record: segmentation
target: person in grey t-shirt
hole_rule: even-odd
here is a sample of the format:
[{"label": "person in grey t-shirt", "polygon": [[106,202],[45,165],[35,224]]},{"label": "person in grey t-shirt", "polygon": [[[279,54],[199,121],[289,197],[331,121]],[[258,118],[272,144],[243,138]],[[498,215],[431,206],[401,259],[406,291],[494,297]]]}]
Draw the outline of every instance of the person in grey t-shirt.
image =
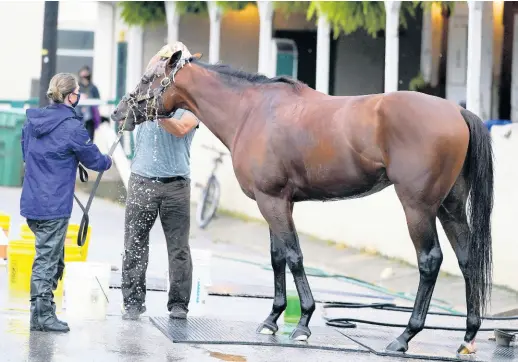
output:
[{"label": "person in grey t-shirt", "polygon": [[155,121],[142,123],[137,130],[136,139],[135,154],[132,162],[126,203],[123,265],[122,269],[123,319],[138,319],[140,315],[146,311],[145,303],[146,289],[146,273],[149,255],[149,233],[159,214],[166,240],[169,266],[169,289],[167,307],[171,318],[186,318],[190,299],[192,279],[192,263],[189,244],[190,214],[190,146],[199,121],[190,111],[179,109],[168,118]]}]

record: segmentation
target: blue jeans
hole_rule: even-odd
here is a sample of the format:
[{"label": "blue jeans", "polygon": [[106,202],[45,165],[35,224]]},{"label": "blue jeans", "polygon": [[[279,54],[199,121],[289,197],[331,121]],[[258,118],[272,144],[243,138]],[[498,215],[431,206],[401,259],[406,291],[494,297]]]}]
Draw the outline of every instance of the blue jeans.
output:
[{"label": "blue jeans", "polygon": [[31,297],[31,303],[38,299],[53,300],[53,292],[57,287],[58,281],[62,278],[65,265],[64,262],[64,245],[69,221],[69,217],[51,220],[27,220],[28,226],[32,230],[36,237],[35,247],[36,251],[35,257],[32,268],[30,291]]}]

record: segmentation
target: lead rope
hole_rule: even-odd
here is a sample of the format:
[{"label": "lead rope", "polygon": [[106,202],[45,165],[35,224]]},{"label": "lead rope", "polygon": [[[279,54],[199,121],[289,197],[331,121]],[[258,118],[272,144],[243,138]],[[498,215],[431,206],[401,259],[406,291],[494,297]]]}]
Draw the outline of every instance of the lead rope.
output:
[{"label": "lead rope", "polygon": [[[86,207],[85,208],[74,193],[74,197],[79,206],[83,212],[83,216],[80,225],[77,238],[77,245],[81,247],[83,246],[86,240],[88,231],[89,222],[89,218],[88,213],[90,208],[97,189],[100,183],[104,171],[99,172],[99,173],[91,191]],[[107,155],[111,157],[116,148],[116,147],[123,135],[123,133],[126,123],[126,118],[118,131],[116,139],[112,145]],[[79,163],[79,174],[81,182],[88,182],[88,175],[84,167]],[[113,166],[113,159],[112,164]]]}]

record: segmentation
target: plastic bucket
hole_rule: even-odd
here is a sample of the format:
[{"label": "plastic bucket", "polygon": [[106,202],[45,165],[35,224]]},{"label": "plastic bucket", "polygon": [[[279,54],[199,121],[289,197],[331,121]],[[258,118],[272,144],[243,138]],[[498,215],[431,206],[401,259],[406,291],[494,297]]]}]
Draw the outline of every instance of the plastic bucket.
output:
[{"label": "plastic bucket", "polygon": [[[35,246],[34,241],[20,240],[10,240],[8,247],[8,286],[11,291],[22,292],[30,292],[30,281],[32,273],[32,267],[35,255]],[[57,290],[53,292],[56,297],[61,297],[63,290],[63,280],[59,280]],[[65,276],[67,269],[67,265],[65,268]]]},{"label": "plastic bucket", "polygon": [[7,259],[7,255],[8,239],[10,228],[10,215],[0,212],[0,259]]},{"label": "plastic bucket", "polygon": [[106,317],[107,309],[109,301],[108,298],[111,269],[111,265],[107,263],[79,262],[71,262],[66,264],[66,272],[64,280],[64,306],[68,319],[73,320],[104,320]]},{"label": "plastic bucket", "polygon": [[206,314],[206,302],[208,295],[208,288],[211,284],[211,265],[212,253],[210,250],[198,249],[191,249],[191,253],[193,268],[192,288],[189,306],[189,315],[196,316],[201,316]]}]

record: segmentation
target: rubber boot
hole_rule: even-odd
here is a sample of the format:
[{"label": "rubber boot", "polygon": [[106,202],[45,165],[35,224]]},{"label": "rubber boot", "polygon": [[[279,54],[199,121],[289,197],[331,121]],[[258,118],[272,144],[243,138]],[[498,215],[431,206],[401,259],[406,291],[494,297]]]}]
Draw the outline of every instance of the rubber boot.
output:
[{"label": "rubber boot", "polygon": [[50,300],[38,298],[31,306],[31,317],[30,330],[33,331],[54,332],[58,332],[65,333],[70,331],[70,328],[58,322],[58,321],[54,314],[52,305]]},{"label": "rubber boot", "polygon": [[67,322],[60,320],[58,318],[56,314],[56,305],[54,301],[51,301],[52,308],[53,310],[53,314],[57,321],[57,322],[62,324],[67,327],[68,327],[68,326]]}]

